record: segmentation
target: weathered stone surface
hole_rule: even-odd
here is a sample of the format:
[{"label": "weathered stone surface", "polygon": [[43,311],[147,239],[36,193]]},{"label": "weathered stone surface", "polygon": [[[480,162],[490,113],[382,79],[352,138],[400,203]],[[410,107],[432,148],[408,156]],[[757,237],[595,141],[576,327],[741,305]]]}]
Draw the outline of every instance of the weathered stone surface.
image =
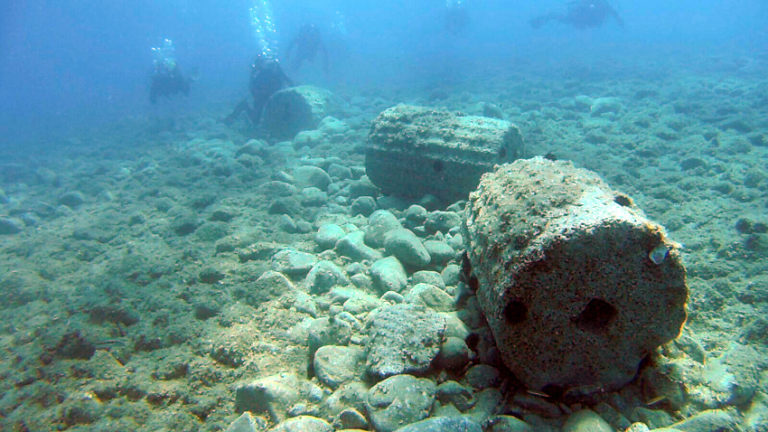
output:
[{"label": "weathered stone surface", "polygon": [[470,195],[464,232],[473,277],[478,281],[478,299],[492,330],[504,362],[523,383],[536,390],[562,392],[567,396],[576,396],[598,390],[620,388],[634,377],[641,359],[658,346],[676,337],[686,319],[687,286],[678,246],[667,238],[662,227],[649,221],[629,198],[612,190],[594,173],[573,167],[571,163],[536,158],[514,162],[484,176],[477,191]]},{"label": "weathered stone surface", "polygon": [[396,375],[382,381],[370,389],[366,398],[366,407],[369,417],[377,432],[392,432],[401,427],[426,418],[429,414],[434,402],[436,387],[434,382],[425,378],[417,378],[411,375]]},{"label": "weathered stone surface", "polygon": [[254,413],[266,413],[272,421],[278,422],[284,419],[289,408],[299,400],[304,383],[295,375],[286,373],[259,379],[252,382],[239,385],[235,392],[235,407],[237,412],[250,411]]},{"label": "weathered stone surface", "polygon": [[342,270],[332,262],[323,260],[315,264],[309,272],[306,278],[306,285],[310,293],[315,294],[322,294],[328,291],[335,285],[347,285],[349,282],[346,276]]},{"label": "weathered stone surface", "polygon": [[419,374],[427,372],[433,360],[438,354],[445,330],[445,318],[425,308],[408,304],[397,304],[380,308],[372,312],[367,324],[369,340],[366,366],[369,374],[375,377],[382,378],[404,373],[412,373]]},{"label": "weathered stone surface", "polygon": [[283,273],[290,276],[300,276],[309,272],[318,261],[316,257],[312,254],[292,249],[284,249],[276,253],[272,258],[271,266],[273,270]]},{"label": "weathered stone surface", "polygon": [[261,125],[270,136],[275,139],[292,139],[299,131],[317,128],[323,118],[338,111],[340,104],[330,91],[313,86],[303,85],[281,90],[272,95],[265,105],[261,120]]},{"label": "weathered stone surface", "polygon": [[365,359],[365,352],[360,348],[352,346],[343,346],[327,345],[318,349],[315,353],[313,364],[315,373],[321,382],[334,389],[347,382],[362,378],[359,372],[359,365],[363,363]]},{"label": "weathered stone surface", "polygon": [[405,300],[410,303],[425,306],[439,312],[447,312],[453,310],[453,298],[444,291],[431,284],[419,283],[412,288],[405,296]]},{"label": "weathered stone surface", "polygon": [[445,201],[450,202],[466,198],[469,192],[475,188],[482,173],[490,171],[495,164],[513,161],[523,155],[523,142],[517,127],[503,120],[467,115],[418,106],[399,105],[383,111],[374,121],[371,128],[366,156],[366,171],[371,180],[387,194],[415,197],[431,194]]}]

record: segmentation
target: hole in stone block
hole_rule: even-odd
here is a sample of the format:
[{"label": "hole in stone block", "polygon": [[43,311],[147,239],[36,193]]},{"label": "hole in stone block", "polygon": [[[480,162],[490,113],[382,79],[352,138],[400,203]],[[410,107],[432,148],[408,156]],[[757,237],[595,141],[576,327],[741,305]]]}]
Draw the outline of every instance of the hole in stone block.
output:
[{"label": "hole in stone block", "polygon": [[624,194],[620,193],[619,193],[614,196],[614,201],[618,204],[625,207],[630,207],[634,204],[633,203],[632,199],[628,196]]},{"label": "hole in stone block", "polygon": [[435,160],[437,161],[434,161],[433,166],[434,171],[438,173],[443,171],[444,167],[443,162],[439,160]]},{"label": "hole in stone block", "polygon": [[607,302],[600,299],[591,299],[579,315],[574,320],[577,326],[584,331],[597,332],[605,330],[612,322],[618,313],[617,309]]},{"label": "hole in stone block", "polygon": [[511,324],[517,324],[521,323],[525,321],[527,317],[527,307],[522,301],[518,300],[513,300],[504,308],[504,315],[507,322]]}]

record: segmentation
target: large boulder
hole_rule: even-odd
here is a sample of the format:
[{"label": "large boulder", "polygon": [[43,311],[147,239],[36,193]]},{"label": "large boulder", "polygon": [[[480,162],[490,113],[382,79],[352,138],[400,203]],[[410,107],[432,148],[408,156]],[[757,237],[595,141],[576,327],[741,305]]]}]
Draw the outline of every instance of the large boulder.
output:
[{"label": "large boulder", "polygon": [[280,90],[271,96],[265,105],[261,120],[261,125],[271,138],[278,140],[292,139],[299,131],[316,129],[324,118],[329,115],[338,114],[341,106],[338,99],[328,90],[312,86],[303,85]]},{"label": "large boulder", "polygon": [[523,140],[517,127],[506,121],[493,118],[468,115],[425,107],[405,105],[398,105],[381,112],[371,126],[366,154],[366,171],[369,178],[387,194],[419,198],[429,193],[447,202],[466,199],[469,192],[475,189],[482,174],[493,169],[493,165],[513,161],[523,156]]},{"label": "large boulder", "polygon": [[632,380],[642,359],[660,345],[678,336],[686,319],[687,284],[678,244],[668,240],[663,227],[650,221],[628,196],[614,191],[592,172],[575,168],[571,163],[535,158],[501,166],[495,172],[484,175],[477,190],[470,195],[463,231],[471,269],[470,284],[476,286],[479,302],[489,324],[504,362],[517,377],[530,388],[552,394],[576,397],[598,391],[617,389]]}]

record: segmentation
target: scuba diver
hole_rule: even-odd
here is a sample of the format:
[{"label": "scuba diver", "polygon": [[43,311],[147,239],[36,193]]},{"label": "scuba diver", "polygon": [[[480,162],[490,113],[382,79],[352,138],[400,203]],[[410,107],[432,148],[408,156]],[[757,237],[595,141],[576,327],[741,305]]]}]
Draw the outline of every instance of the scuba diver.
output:
[{"label": "scuba diver", "polygon": [[175,50],[173,43],[170,39],[164,39],[162,47],[151,48],[155,56],[154,63],[154,68],[151,78],[149,97],[152,104],[157,102],[158,97],[163,96],[168,98],[180,93],[188,96],[190,89],[190,80],[183,75],[175,59]]},{"label": "scuba diver", "polygon": [[623,22],[619,15],[610,5],[606,0],[576,0],[568,3],[565,12],[551,12],[536,17],[528,21],[533,28],[539,28],[552,21],[556,21],[561,23],[566,24],[578,29],[595,28],[602,25],[612,18],[616,20],[619,25],[623,27]]},{"label": "scuba diver", "polygon": [[238,104],[230,115],[223,119],[225,123],[230,124],[245,111],[252,125],[257,126],[260,120],[262,112],[267,101],[273,94],[282,89],[294,85],[283,71],[278,61],[265,53],[262,53],[257,56],[252,65],[249,83],[249,90],[254,104],[251,106],[246,98]]},{"label": "scuba diver", "polygon": [[464,0],[446,0],[445,29],[451,34],[455,36],[464,31],[470,22],[468,10],[464,6]]},{"label": "scuba diver", "polygon": [[292,39],[286,51],[286,59],[294,70],[298,70],[305,61],[314,62],[318,54],[322,54],[323,70],[328,72],[328,55],[319,30],[314,24],[304,24],[299,30],[298,34]]}]

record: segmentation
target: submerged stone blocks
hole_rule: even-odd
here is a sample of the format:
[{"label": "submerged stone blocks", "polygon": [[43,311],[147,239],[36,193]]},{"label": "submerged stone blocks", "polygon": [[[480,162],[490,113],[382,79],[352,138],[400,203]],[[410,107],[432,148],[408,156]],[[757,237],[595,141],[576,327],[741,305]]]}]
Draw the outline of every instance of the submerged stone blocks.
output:
[{"label": "submerged stone blocks", "polygon": [[477,286],[478,299],[491,328],[504,361],[513,373],[529,388],[555,395],[578,397],[596,392],[620,388],[633,379],[643,358],[660,345],[678,336],[686,319],[687,284],[678,246],[667,238],[662,227],[648,220],[627,196],[613,191],[594,173],[576,168],[570,163],[534,158],[501,166],[495,172],[484,175],[477,190],[471,194],[463,229],[471,271],[470,284]]},{"label": "submerged stone blocks", "polygon": [[398,105],[382,112],[373,122],[369,135],[369,141],[366,153],[366,172],[371,181],[388,194],[419,198],[426,194],[431,194],[446,202],[466,199],[470,191],[474,190],[482,174],[493,169],[494,164],[510,162],[522,157],[524,149],[522,137],[517,127],[504,120],[445,111],[424,107],[405,105]]}]

